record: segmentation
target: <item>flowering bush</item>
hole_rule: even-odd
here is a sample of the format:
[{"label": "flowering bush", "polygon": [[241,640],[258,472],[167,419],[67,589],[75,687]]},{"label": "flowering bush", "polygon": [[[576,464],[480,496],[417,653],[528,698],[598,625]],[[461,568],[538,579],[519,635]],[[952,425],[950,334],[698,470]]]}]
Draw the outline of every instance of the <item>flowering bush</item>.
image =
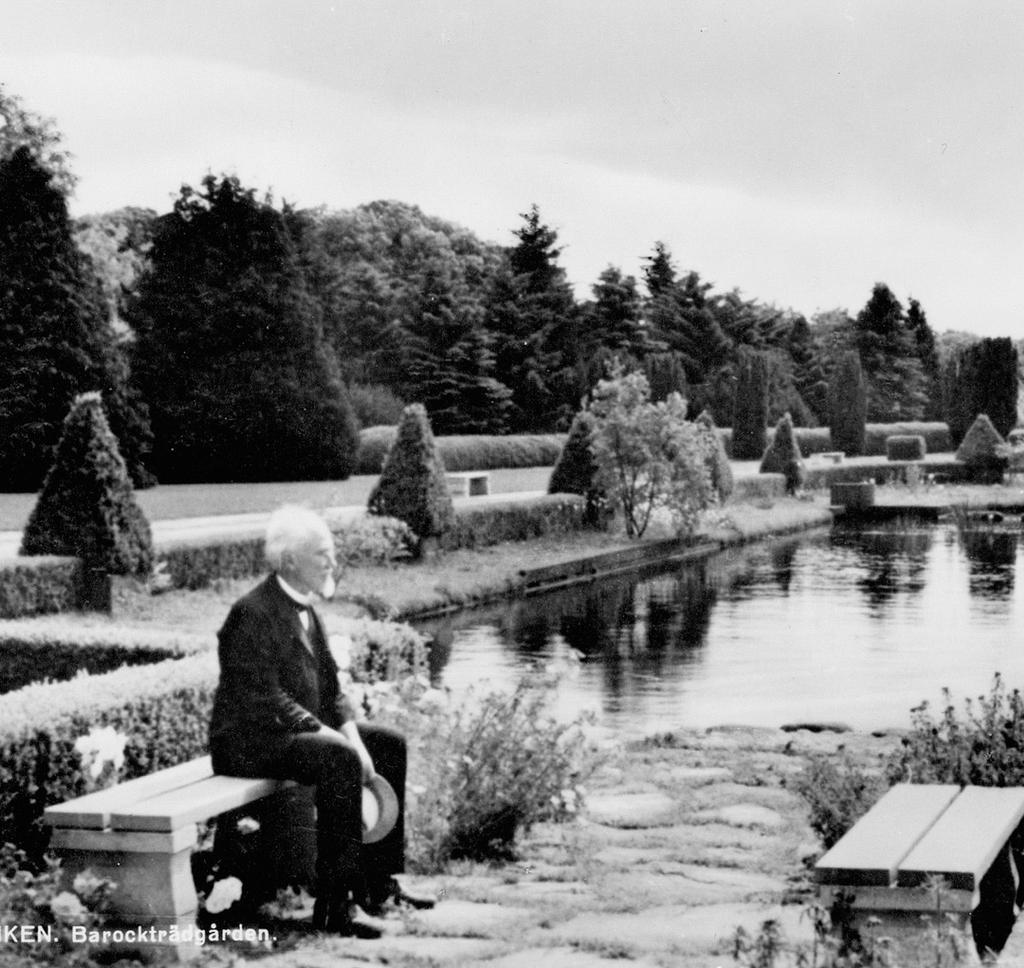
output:
[{"label": "flowering bush", "polygon": [[119,733],[112,727],[95,727],[75,741],[74,746],[81,759],[81,766],[83,773],[87,773],[95,789],[113,785],[118,781],[120,772],[125,762],[125,749],[127,737]]},{"label": "flowering bush", "polygon": [[711,484],[702,434],[686,417],[686,402],[675,392],[661,403],[650,403],[646,377],[640,372],[624,373],[621,364],[615,362],[609,379],[598,382],[588,409],[593,420],[592,449],[598,468],[596,483],[604,490],[612,504],[622,509],[627,535],[642,537],[656,509],[665,508],[673,519],[679,536],[691,535],[695,529],[700,513],[716,499]]},{"label": "flowering bush", "polygon": [[72,942],[72,929],[78,925],[90,929],[102,924],[114,884],[85,871],[75,877],[69,890],[58,861],[48,856],[41,869],[34,870],[28,862],[25,853],[5,843],[0,849],[0,930],[7,926],[16,930],[14,941],[5,940],[4,946],[33,960],[70,966],[90,965],[90,945],[82,942]]},{"label": "flowering bush", "polygon": [[539,821],[562,821],[575,816],[582,803],[585,782],[598,764],[597,748],[587,715],[570,722],[555,720],[550,710],[566,668],[549,668],[524,676],[512,691],[470,695],[462,705],[453,709],[447,695],[420,682],[408,681],[383,700],[377,717],[403,730],[410,739],[410,774],[407,786],[407,841],[410,867],[422,871],[438,871],[451,859],[463,857],[485,860],[511,856],[517,836]]}]

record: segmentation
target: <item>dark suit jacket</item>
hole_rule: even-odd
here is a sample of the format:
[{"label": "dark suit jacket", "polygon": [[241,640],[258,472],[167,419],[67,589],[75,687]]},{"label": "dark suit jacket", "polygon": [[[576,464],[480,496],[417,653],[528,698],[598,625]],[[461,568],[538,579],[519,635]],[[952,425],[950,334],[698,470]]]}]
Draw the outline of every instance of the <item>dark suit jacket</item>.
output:
[{"label": "dark suit jacket", "polygon": [[330,653],[321,621],[312,609],[309,633],[303,631],[298,612],[273,574],[235,603],[218,634],[220,675],[210,726],[210,748],[215,772],[242,775],[266,775],[267,764],[275,758],[289,733],[316,731],[322,724],[336,729],[354,717],[354,709],[339,692],[338,669]]}]

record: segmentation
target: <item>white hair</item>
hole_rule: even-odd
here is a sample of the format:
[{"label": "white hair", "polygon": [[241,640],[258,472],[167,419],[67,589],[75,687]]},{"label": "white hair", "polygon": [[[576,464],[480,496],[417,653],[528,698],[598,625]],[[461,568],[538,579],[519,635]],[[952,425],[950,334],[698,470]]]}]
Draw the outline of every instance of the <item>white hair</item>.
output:
[{"label": "white hair", "polygon": [[330,529],[322,517],[310,509],[295,505],[285,505],[274,511],[269,518],[265,534],[265,557],[270,568],[275,571],[281,570],[284,555],[296,549],[314,537],[326,536],[329,540],[331,536]]}]

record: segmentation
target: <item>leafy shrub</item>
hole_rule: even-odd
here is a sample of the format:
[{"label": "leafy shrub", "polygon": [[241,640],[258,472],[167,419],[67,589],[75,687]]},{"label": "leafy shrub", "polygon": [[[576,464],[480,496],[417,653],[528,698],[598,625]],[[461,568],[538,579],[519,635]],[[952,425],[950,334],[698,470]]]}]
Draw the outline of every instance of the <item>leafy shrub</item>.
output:
[{"label": "leafy shrub", "polygon": [[146,574],[152,566],[152,538],[149,525],[135,500],[129,475],[103,411],[99,392],[80,394],[74,400],[55,451],[54,462],[48,473],[38,500],[24,530],[21,551],[23,555],[64,555],[81,557],[89,568],[99,568],[114,574]]},{"label": "leafy shrub", "polygon": [[425,409],[421,404],[412,404],[405,409],[396,440],[389,451],[380,476],[369,497],[368,507],[371,514],[395,517],[405,522],[420,539],[439,536],[450,530],[454,522],[453,506],[445,475],[446,469],[438,453]]},{"label": "leafy shrub", "polygon": [[923,460],[926,455],[925,437],[918,435],[894,435],[886,438],[886,456],[889,461],[908,461]]},{"label": "leafy shrub", "polygon": [[414,552],[417,538],[405,522],[398,519],[384,516],[366,516],[332,528],[337,561],[341,565],[351,567],[363,564],[385,564],[407,558]]},{"label": "leafy shrub", "polygon": [[353,383],[348,388],[349,400],[358,423],[360,427],[394,426],[398,424],[405,404],[388,387],[374,384],[363,384]]},{"label": "leafy shrub", "polygon": [[985,414],[978,414],[956,452],[956,458],[965,464],[971,472],[972,479],[985,481],[992,480],[999,480],[1007,464],[1007,459],[1004,455],[1005,443],[1003,439]]},{"label": "leafy shrub", "polygon": [[650,403],[646,378],[639,372],[624,373],[620,364],[615,362],[609,379],[600,381],[593,392],[588,409],[594,421],[593,450],[599,468],[598,483],[607,493],[612,504],[623,512],[627,534],[632,537],[642,537],[656,509],[663,508],[673,517],[678,535],[689,535],[695,530],[699,515],[714,499],[703,449],[695,426],[686,420],[686,403],[676,393],[657,404]]},{"label": "leafy shrub", "polygon": [[47,680],[68,680],[83,671],[92,675],[111,671],[125,665],[140,665],[175,658],[209,647],[212,643],[204,636],[178,636],[141,630],[102,629],[97,631],[76,628],[54,629],[29,627],[21,629],[8,629],[0,634],[0,693],[10,692],[32,683]]},{"label": "leafy shrub", "polygon": [[951,783],[1001,787],[1024,785],[1024,699],[1018,689],[1008,690],[998,672],[988,695],[965,700],[962,716],[957,712],[948,689],[943,690],[943,708],[937,719],[927,701],[911,710],[912,728],[885,767],[888,782]]},{"label": "leafy shrub", "polygon": [[742,353],[737,378],[733,418],[732,457],[737,460],[754,460],[762,457],[766,444],[766,427],[768,420],[769,394],[769,379],[767,359],[763,352],[747,350]]},{"label": "leafy shrub", "polygon": [[167,577],[171,587],[193,590],[207,587],[218,580],[250,577],[261,574],[265,569],[264,543],[262,535],[249,537],[209,535],[200,537],[162,542],[157,569]]},{"label": "leafy shrub", "polygon": [[810,809],[810,825],[821,839],[826,849],[832,847],[868,810],[881,797],[888,785],[880,774],[867,771],[844,749],[836,758],[820,754],[812,755],[803,769],[787,782],[787,786],[807,801]]},{"label": "leafy shrub", "polygon": [[568,437],[550,477],[548,488],[548,494],[566,493],[579,494],[585,498],[587,523],[595,526],[600,523],[607,504],[607,497],[598,481],[599,468],[595,460],[591,441],[593,420],[585,410],[577,413],[570,428]]},{"label": "leafy shrub", "polygon": [[527,500],[496,501],[476,506],[461,506],[455,512],[454,527],[441,538],[441,547],[446,550],[465,548],[484,547],[506,541],[523,541],[551,534],[564,534],[579,531],[589,524],[585,499],[575,495],[560,494],[543,496]]},{"label": "leafy shrub", "polygon": [[796,439],[790,414],[787,412],[779,421],[771,444],[765,452],[758,473],[781,473],[785,476],[787,493],[793,494],[802,486],[804,476],[803,459]]},{"label": "leafy shrub", "polygon": [[407,832],[409,863],[415,869],[428,872],[441,870],[449,860],[463,857],[484,860],[507,858],[513,854],[516,837],[537,822],[566,820],[576,815],[584,794],[583,786],[598,764],[597,748],[589,734],[589,720],[582,717],[571,723],[556,721],[549,713],[564,672],[547,670],[523,677],[511,692],[491,692],[479,698],[472,696],[459,708],[449,712],[444,695],[435,690],[420,693],[419,700],[405,705],[398,722],[415,741],[411,762]]},{"label": "leafy shrub", "polygon": [[79,607],[82,599],[84,578],[82,561],[78,558],[41,556],[36,558],[0,560],[0,618],[15,618],[38,614],[68,611]]},{"label": "leafy shrub", "polygon": [[[566,434],[498,435],[460,435],[436,436],[435,441],[446,469],[451,472],[511,468],[552,466],[556,463],[566,441]],[[394,426],[369,427],[361,432],[357,474],[379,474],[387,453],[397,434]]]},{"label": "leafy shrub", "polygon": [[830,424],[832,441],[835,450],[844,452],[847,456],[856,456],[865,453],[865,436],[867,405],[867,385],[862,369],[859,355],[854,349],[841,354],[834,369],[829,387]]},{"label": "leafy shrub", "polygon": [[709,411],[705,409],[700,413],[695,422],[703,443],[711,486],[718,496],[719,501],[726,501],[732,493],[735,485],[734,478],[723,440]]}]

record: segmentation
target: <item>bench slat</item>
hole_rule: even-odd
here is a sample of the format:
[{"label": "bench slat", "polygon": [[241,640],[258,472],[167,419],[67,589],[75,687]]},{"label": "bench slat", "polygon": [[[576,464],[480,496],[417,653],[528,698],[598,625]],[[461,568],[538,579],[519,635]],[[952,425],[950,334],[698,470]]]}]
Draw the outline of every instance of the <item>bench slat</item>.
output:
[{"label": "bench slat", "polygon": [[816,878],[821,883],[861,886],[888,886],[895,882],[899,865],[960,793],[960,786],[948,784],[898,784],[890,789],[816,864]]},{"label": "bench slat", "polygon": [[898,880],[899,886],[914,887],[923,883],[930,874],[944,874],[954,889],[967,890],[975,889],[1024,816],[1024,788],[991,788],[968,786],[952,804],[899,866]]},{"label": "bench slat", "polygon": [[210,757],[205,756],[197,759],[119,784],[114,787],[83,796],[45,809],[43,817],[43,824],[60,828],[81,828],[101,830],[109,826],[112,811],[129,811],[133,803],[198,782],[213,775]]},{"label": "bench slat", "polygon": [[293,784],[288,781],[268,779],[253,779],[216,775],[181,788],[161,793],[134,803],[128,808],[111,812],[110,825],[113,830],[168,832],[189,823],[201,821],[262,798]]}]

